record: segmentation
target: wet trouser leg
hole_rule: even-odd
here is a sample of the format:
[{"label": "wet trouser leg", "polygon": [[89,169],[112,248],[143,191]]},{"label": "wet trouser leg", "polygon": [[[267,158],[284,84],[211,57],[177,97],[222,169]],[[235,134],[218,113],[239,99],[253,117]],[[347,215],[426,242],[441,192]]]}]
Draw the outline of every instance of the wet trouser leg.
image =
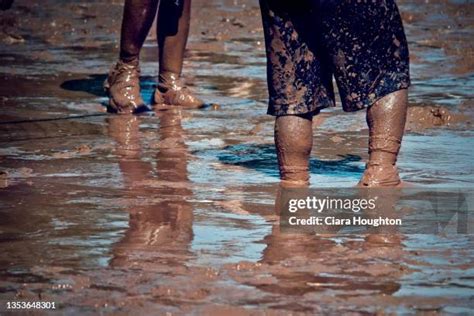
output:
[{"label": "wet trouser leg", "polygon": [[305,115],[297,115],[277,116],[275,123],[275,139],[276,149],[281,179],[284,184],[309,184],[309,159],[312,147],[313,140],[312,133],[312,114]]},{"label": "wet trouser leg", "polygon": [[124,12],[123,16],[121,32],[120,55],[121,60],[126,63],[138,62],[140,51],[152,25],[157,12],[159,0],[125,0]]},{"label": "wet trouser leg", "polygon": [[367,122],[369,129],[369,160],[362,178],[360,184],[366,186],[394,186],[401,183],[396,166],[397,157],[399,152],[404,131],[407,113],[407,90],[403,89],[390,94],[384,97],[378,101],[367,110]]},{"label": "wet trouser leg", "polygon": [[178,1],[161,1],[158,16],[157,30],[159,51],[160,81],[168,79],[167,77],[171,75],[180,76],[182,71],[185,49],[189,32],[190,24],[190,20],[191,0],[182,0]]}]

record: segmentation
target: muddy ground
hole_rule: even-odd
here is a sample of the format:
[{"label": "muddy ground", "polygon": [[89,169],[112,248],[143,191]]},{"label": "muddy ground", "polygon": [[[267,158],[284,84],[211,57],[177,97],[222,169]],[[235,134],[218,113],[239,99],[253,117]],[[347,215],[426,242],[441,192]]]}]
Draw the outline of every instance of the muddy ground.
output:
[{"label": "muddy ground", "polygon": [[[281,233],[273,207],[278,178],[272,135],[272,119],[266,115],[265,59],[258,3],[253,0],[194,0],[192,28],[185,67],[186,82],[205,100],[220,105],[202,110],[164,110],[149,118],[106,115],[102,85],[106,72],[118,54],[118,35],[123,1],[36,1],[16,0],[11,9],[0,13],[0,290],[1,314],[7,301],[55,301],[61,313],[151,314],[155,312],[213,314],[364,313],[474,313],[474,238],[470,235],[405,235],[396,243],[384,244],[356,235],[333,238]],[[474,4],[466,1],[399,1],[412,53],[412,78],[409,121],[399,164],[403,180],[425,188],[469,188],[473,186],[474,136],[472,132],[474,76],[473,40]],[[311,186],[315,188],[354,186],[362,174],[366,155],[367,133],[363,111],[346,115],[338,108],[325,111],[315,123]],[[151,95],[157,74],[156,49],[152,33],[142,55],[143,94],[146,100]]]}]

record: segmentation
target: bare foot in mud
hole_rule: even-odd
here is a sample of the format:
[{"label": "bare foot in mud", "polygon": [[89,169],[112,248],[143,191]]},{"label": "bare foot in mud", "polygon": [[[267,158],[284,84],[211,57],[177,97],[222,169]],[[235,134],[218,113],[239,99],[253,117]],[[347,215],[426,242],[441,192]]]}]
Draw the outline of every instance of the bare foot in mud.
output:
[{"label": "bare foot in mud", "polygon": [[110,113],[126,114],[143,112],[149,110],[144,103],[141,97],[140,90],[140,69],[138,60],[134,60],[133,62],[127,63],[120,61],[110,70],[107,78],[104,83],[104,89],[109,97],[109,103],[107,109]]},{"label": "bare foot in mud", "polygon": [[401,183],[397,167],[394,165],[376,164],[372,164],[368,163],[361,179],[358,184],[359,187],[398,187]]},{"label": "bare foot in mud", "polygon": [[356,186],[356,187],[363,188],[367,188],[372,187],[370,188],[384,187],[403,188],[416,188],[417,186],[417,185],[413,183],[400,180],[401,181],[397,184],[393,186],[374,185],[364,185],[360,180]]},{"label": "bare foot in mud", "polygon": [[400,188],[413,188],[417,187],[416,185],[410,182],[408,182],[400,180],[401,181],[397,184],[392,186],[372,185],[365,185],[359,181],[355,187],[362,188],[381,188],[385,187]]},{"label": "bare foot in mud", "polygon": [[412,183],[401,180],[399,176],[397,166],[388,166],[388,168],[383,166],[371,166],[367,167],[361,179],[356,186],[360,188],[381,188],[385,187],[400,188],[409,188],[416,187],[416,185]]},{"label": "bare foot in mud", "polygon": [[194,95],[184,84],[177,74],[167,72],[165,73],[161,73],[159,77],[159,82],[155,90],[152,102],[153,106],[164,107],[175,106],[194,109],[204,107],[205,103]]}]

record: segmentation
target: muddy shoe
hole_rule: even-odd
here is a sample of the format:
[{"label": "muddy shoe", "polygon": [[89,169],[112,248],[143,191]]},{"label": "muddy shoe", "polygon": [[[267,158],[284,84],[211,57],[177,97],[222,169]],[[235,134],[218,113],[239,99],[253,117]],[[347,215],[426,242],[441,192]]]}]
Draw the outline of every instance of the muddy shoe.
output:
[{"label": "muddy shoe", "polygon": [[153,98],[152,103],[156,105],[162,105],[179,106],[189,108],[200,108],[204,106],[204,102],[198,98],[194,96],[191,92],[182,82],[179,78],[179,76],[173,73],[164,73],[159,76],[159,82],[155,91]]},{"label": "muddy shoe", "polygon": [[119,60],[116,65],[110,70],[108,77],[104,83],[104,88],[109,97],[109,101],[108,112],[117,113],[123,114],[144,112],[150,109],[145,104],[140,94],[140,87],[139,83],[140,69],[137,61],[133,63],[125,63]]},{"label": "muddy shoe", "polygon": [[358,185],[358,186],[363,187],[392,187],[399,186],[401,183],[397,167],[394,165],[392,165],[366,164],[366,169]]}]

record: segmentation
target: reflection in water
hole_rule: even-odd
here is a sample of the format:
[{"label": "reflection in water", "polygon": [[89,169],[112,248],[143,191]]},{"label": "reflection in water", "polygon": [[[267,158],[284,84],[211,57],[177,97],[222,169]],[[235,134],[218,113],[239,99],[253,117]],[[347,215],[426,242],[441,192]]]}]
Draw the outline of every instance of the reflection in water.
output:
[{"label": "reflection in water", "polygon": [[119,165],[123,178],[127,207],[130,214],[129,227],[123,238],[113,249],[113,257],[110,264],[116,267],[129,267],[148,263],[179,264],[190,256],[189,247],[193,237],[192,225],[193,217],[192,208],[187,199],[191,198],[192,192],[188,186],[187,163],[187,147],[184,141],[185,136],[181,123],[181,114],[179,110],[170,110],[161,112],[159,117],[160,121],[158,131],[161,144],[155,159],[156,169],[151,161],[143,161],[140,141],[142,137],[139,130],[140,120],[135,116],[118,116],[110,117],[108,121],[108,131],[117,143],[116,152],[119,156]]},{"label": "reflection in water", "polygon": [[[367,294],[380,295],[392,295],[401,288],[400,278],[404,270],[402,263],[404,252],[400,238],[396,233],[386,235],[374,234],[369,234],[365,236],[336,233],[326,234],[317,234],[300,230],[291,232],[282,229],[278,220],[273,225],[271,234],[265,237],[264,242],[268,245],[263,253],[261,262],[276,281],[270,283],[254,284],[258,288],[267,292],[285,295],[300,295],[311,293],[339,295],[347,297],[356,297]],[[282,189],[281,185],[275,201],[275,209],[278,214],[281,209]],[[304,310],[312,305],[305,304],[305,300],[301,300],[293,306],[293,310]],[[318,192],[312,189],[312,195]]]}]

